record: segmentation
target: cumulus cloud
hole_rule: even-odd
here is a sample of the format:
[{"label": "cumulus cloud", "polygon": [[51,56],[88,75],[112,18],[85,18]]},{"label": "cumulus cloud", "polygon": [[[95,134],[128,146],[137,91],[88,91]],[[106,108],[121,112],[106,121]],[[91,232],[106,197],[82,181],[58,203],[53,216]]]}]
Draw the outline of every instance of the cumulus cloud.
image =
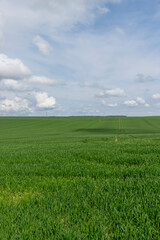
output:
[{"label": "cumulus cloud", "polygon": [[140,97],[138,97],[137,96],[136,101],[141,104],[145,104],[146,103],[144,99]]},{"label": "cumulus cloud", "polygon": [[114,88],[116,89],[105,90],[101,92],[96,96],[100,97],[125,97],[126,95],[124,90],[119,88]]},{"label": "cumulus cloud", "polygon": [[41,37],[40,36],[36,36],[33,40],[33,42],[38,48],[41,53],[42,55],[43,53],[43,55],[48,57],[52,55],[52,51],[53,49],[51,45],[45,40]]},{"label": "cumulus cloud", "polygon": [[48,85],[58,85],[61,83],[57,81],[57,80],[45,77],[46,76],[38,76],[34,75],[32,76],[28,79],[28,82],[35,83],[45,84]]},{"label": "cumulus cloud", "polygon": [[107,106],[110,107],[117,107],[119,105],[116,103],[108,103],[108,105],[104,99],[102,100],[102,104]]},{"label": "cumulus cloud", "polygon": [[145,107],[149,107],[150,105],[147,103],[144,104]]},{"label": "cumulus cloud", "polygon": [[117,107],[119,105],[116,103],[112,103],[114,104],[107,104],[108,107]]},{"label": "cumulus cloud", "polygon": [[160,93],[155,93],[157,94],[153,94],[152,97],[154,99],[160,99]]},{"label": "cumulus cloud", "polygon": [[27,91],[28,89],[28,87],[23,84],[18,82],[18,81],[11,79],[4,79],[0,81],[0,89],[11,91]]},{"label": "cumulus cloud", "polygon": [[47,110],[55,108],[56,103],[56,99],[54,97],[50,97],[49,98],[48,93],[44,92],[35,92],[33,93],[37,103],[36,105],[38,108],[43,110],[44,109],[49,109]]},{"label": "cumulus cloud", "polygon": [[137,81],[141,83],[151,82],[155,80],[152,76],[148,75],[144,76],[146,75],[141,74],[137,74]]},{"label": "cumulus cloud", "polygon": [[145,106],[145,107],[149,107],[150,105],[147,103],[146,102],[143,98],[139,97],[137,97],[136,100],[136,102]]},{"label": "cumulus cloud", "polygon": [[14,59],[10,58],[7,56],[3,54],[0,54],[0,79],[22,79],[31,75],[31,71],[26,67],[20,59]]},{"label": "cumulus cloud", "polygon": [[126,101],[123,103],[128,106],[134,106],[132,107],[137,106],[140,104],[146,106],[144,107],[148,107],[151,106],[147,103],[146,102],[142,97],[137,97],[136,100],[132,100]]},{"label": "cumulus cloud", "polygon": [[133,106],[138,106],[138,103],[134,100],[128,100],[130,101],[125,101],[124,103],[125,105],[129,106],[133,107],[131,106],[135,107]]},{"label": "cumulus cloud", "polygon": [[17,97],[13,98],[15,99],[7,99],[0,101],[0,110],[6,112],[32,112],[32,110],[29,106],[28,100]]},{"label": "cumulus cloud", "polygon": [[[113,88],[119,81],[119,87],[127,89],[127,95],[132,96],[131,91],[143,97],[144,91],[144,84],[141,89],[136,85],[129,85],[130,81],[136,73],[145,73],[137,76],[139,82],[150,82],[154,80],[151,76],[158,80],[159,74],[159,63],[158,48],[156,44],[157,40],[155,38],[156,34],[148,35],[149,29],[145,33],[141,27],[135,31],[122,37],[124,30],[119,27],[116,28],[117,17],[112,25],[113,19],[112,14],[107,15],[105,21],[108,19],[112,26],[107,24],[103,27],[103,23],[100,29],[95,28],[101,20],[98,12],[98,8],[103,14],[107,13],[106,3],[112,2],[121,2],[117,0],[100,0],[64,0],[60,1],[50,0],[42,0],[14,1],[6,0],[0,1],[3,5],[0,4],[9,25],[6,30],[9,36],[14,36],[7,39],[8,43],[5,49],[13,55],[17,52],[25,59],[30,62],[31,67],[36,68],[36,74],[42,75],[48,71],[48,76],[55,73],[60,77],[66,77],[66,80],[75,79],[79,86],[81,81],[91,81],[100,82],[104,85]],[[54,62],[45,58],[43,63],[36,57],[31,48],[26,48],[29,44],[31,39],[38,34],[40,34],[33,40],[41,53],[47,57],[50,53],[47,47],[49,43],[42,36],[46,36],[54,42],[56,58]],[[70,97],[74,103],[75,97],[80,98],[81,92],[78,88],[76,92],[69,85],[67,89],[58,89],[57,96],[63,101]],[[36,83],[41,90],[36,90],[44,92],[43,87],[39,84],[55,85],[54,79],[40,76],[24,77],[30,82]],[[6,80],[1,80],[4,88],[16,91],[22,87],[16,80],[21,78],[14,77],[7,75]],[[103,90],[107,88],[101,88],[99,96],[103,98],[108,97],[118,97],[126,94],[114,93],[113,89]],[[84,99],[93,97],[94,89],[84,89]],[[119,18],[123,17],[127,24],[133,23],[127,12],[118,15]],[[147,107],[147,103],[135,98],[134,101],[142,108],[141,104]],[[98,16],[98,21],[89,28],[88,24]],[[67,35],[63,28],[69,30],[76,25],[76,31],[70,31]],[[25,34],[21,34],[21,39],[17,37],[22,28]],[[82,30],[81,24],[75,25],[80,23],[88,25]],[[88,87],[98,88],[92,84],[88,84]],[[116,98],[109,102],[118,102]],[[18,38],[18,44],[14,43]],[[151,36],[147,40],[147,36]],[[154,50],[151,46],[155,46]],[[19,10],[15,11],[16,7]]]}]

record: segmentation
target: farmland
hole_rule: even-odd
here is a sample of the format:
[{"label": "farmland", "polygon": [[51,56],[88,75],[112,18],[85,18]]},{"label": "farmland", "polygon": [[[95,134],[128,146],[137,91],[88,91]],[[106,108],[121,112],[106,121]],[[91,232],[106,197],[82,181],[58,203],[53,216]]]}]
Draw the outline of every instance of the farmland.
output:
[{"label": "farmland", "polygon": [[[0,239],[5,240],[54,240],[81,240],[94,239],[98,240],[113,239],[155,240],[160,239],[160,117],[136,117],[132,118],[126,117],[0,117]],[[118,141],[114,142],[117,136]]]}]

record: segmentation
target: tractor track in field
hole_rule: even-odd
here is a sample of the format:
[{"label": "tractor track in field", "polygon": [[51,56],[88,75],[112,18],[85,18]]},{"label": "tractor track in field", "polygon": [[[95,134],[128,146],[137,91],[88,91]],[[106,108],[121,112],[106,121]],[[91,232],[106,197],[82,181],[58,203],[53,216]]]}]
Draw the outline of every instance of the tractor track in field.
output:
[{"label": "tractor track in field", "polygon": [[118,135],[123,134],[127,133],[126,132],[124,127],[124,123],[122,118],[119,117],[118,120]]}]

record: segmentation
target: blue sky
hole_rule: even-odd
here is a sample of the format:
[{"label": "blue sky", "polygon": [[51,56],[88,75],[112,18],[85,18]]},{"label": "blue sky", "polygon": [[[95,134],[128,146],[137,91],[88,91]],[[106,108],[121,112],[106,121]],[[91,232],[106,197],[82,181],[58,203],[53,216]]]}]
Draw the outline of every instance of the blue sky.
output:
[{"label": "blue sky", "polygon": [[14,0],[0,0],[0,115],[19,116],[43,116],[47,115],[52,116],[85,115],[113,115],[144,116],[160,115],[160,27],[160,4],[158,0],[46,0],[30,0],[26,1]]}]

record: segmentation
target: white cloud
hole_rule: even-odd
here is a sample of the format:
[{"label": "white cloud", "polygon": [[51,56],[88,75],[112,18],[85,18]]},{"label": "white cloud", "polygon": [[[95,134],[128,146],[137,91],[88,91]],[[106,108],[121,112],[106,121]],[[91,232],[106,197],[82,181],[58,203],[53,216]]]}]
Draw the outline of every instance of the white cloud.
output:
[{"label": "white cloud", "polygon": [[138,97],[137,96],[136,101],[141,104],[145,104],[146,103],[144,99],[140,97]]},{"label": "white cloud", "polygon": [[53,49],[51,45],[45,40],[41,37],[40,36],[36,36],[33,41],[33,43],[37,46],[39,50],[43,55],[48,57],[52,55],[52,51]]},{"label": "white cloud", "polygon": [[146,103],[144,105],[145,107],[149,107],[150,105]]},{"label": "white cloud", "polygon": [[42,20],[45,21],[43,22],[49,21],[49,23],[52,27],[53,30],[58,29],[56,28],[70,29],[75,25],[78,23],[82,24],[92,22],[95,17],[95,16],[92,11],[96,8],[98,8],[101,13],[106,13],[110,10],[106,7],[104,7],[104,3],[118,3],[122,1],[118,0],[101,0],[103,1],[95,0],[75,0],[77,1],[69,0],[63,0],[59,1],[49,0],[32,0],[32,6],[33,10],[37,9],[36,10],[37,13],[41,13],[41,15],[46,11],[47,11],[46,18]]},{"label": "white cloud", "polygon": [[125,101],[124,104],[128,106],[137,106],[139,104],[134,100],[128,100],[130,101]]},{"label": "white cloud", "polygon": [[27,91],[28,89],[28,87],[23,84],[18,82],[18,81],[11,79],[2,79],[4,80],[0,81],[0,88],[5,90],[12,91]]},{"label": "white cloud", "polygon": [[117,107],[119,105],[116,103],[112,103],[114,104],[107,104],[108,107]]},{"label": "white cloud", "polygon": [[146,107],[147,107],[151,106],[147,103],[146,102],[143,98],[139,97],[137,97],[136,100],[137,103],[142,104]]},{"label": "white cloud", "polygon": [[53,109],[55,107],[56,103],[56,99],[53,97],[48,97],[48,93],[44,92],[34,92],[33,94],[35,98],[37,103],[36,106],[41,109]]},{"label": "white cloud", "polygon": [[160,93],[155,93],[157,94],[153,94],[152,97],[154,99],[160,99]]},{"label": "white cloud", "polygon": [[151,82],[155,80],[154,79],[153,77],[149,75],[137,74],[137,81],[141,83]]},{"label": "white cloud", "polygon": [[108,105],[104,99],[102,100],[102,104],[107,106],[110,107],[117,107],[119,105],[116,103],[108,103]]},{"label": "white cloud", "polygon": [[[30,10],[34,11],[37,18],[35,21],[35,17],[33,17],[34,23],[34,24],[39,25],[39,23],[41,24],[43,29],[43,26],[47,26],[47,30],[49,27],[53,31],[55,31],[61,29],[68,30],[74,27],[77,23],[81,23],[83,24],[86,22],[91,22],[94,17],[92,13],[92,9],[97,5],[97,0],[75,0],[77,1],[69,0],[63,0],[59,1],[49,0],[32,0],[32,4],[30,4]],[[38,18],[39,22],[38,24],[37,21],[36,21]]]},{"label": "white cloud", "polygon": [[22,79],[31,75],[31,71],[26,67],[20,59],[15,59],[9,58],[5,55],[4,54],[0,54],[0,79]]},{"label": "white cloud", "polygon": [[[24,63],[29,62],[27,65],[34,69],[37,76],[30,77],[29,82],[35,82],[30,86],[37,86],[38,90],[43,92],[45,86],[45,91],[50,91],[49,96],[52,96],[52,88],[40,84],[52,85],[52,73],[59,78],[66,78],[67,82],[72,81],[76,84],[73,86],[69,85],[64,89],[57,88],[56,96],[67,106],[66,99],[72,99],[72,102],[82,94],[82,89],[79,89],[80,83],[86,80],[90,82],[92,81],[108,88],[114,88],[118,86],[126,91],[128,96],[132,96],[133,92],[137,94],[132,98],[140,105],[140,110],[145,109],[148,94],[144,91],[148,88],[152,93],[156,93],[158,86],[158,80],[152,85],[152,81],[159,78],[160,71],[159,64],[158,45],[153,43],[158,42],[158,32],[149,35],[149,29],[147,30],[141,26],[135,30],[136,23],[140,20],[138,14],[136,19],[132,19],[128,12],[122,13],[120,12],[117,17],[112,14],[107,14],[101,17],[98,13],[98,6],[102,13],[108,12],[104,7],[108,7],[107,2],[119,2],[121,1],[89,0],[64,0],[60,1],[52,0],[36,0],[21,1],[17,0],[13,1],[8,0],[0,1],[0,9],[2,9],[7,20],[7,26],[5,30],[8,36],[5,51],[14,57],[16,53]],[[54,58],[44,58],[36,55],[30,41],[32,40],[34,36],[40,37],[44,42],[40,45],[42,52],[45,56],[50,53],[45,46],[46,39],[50,39],[51,45],[54,46]],[[96,91],[92,88],[98,88],[97,84],[85,84],[85,86],[92,89],[83,89],[84,100],[82,95],[80,101],[88,100],[92,101]],[[4,88],[13,90],[20,89],[20,82],[14,82],[15,77],[9,81],[3,81]],[[102,88],[96,92],[102,91],[100,100],[106,97],[112,97],[116,95],[106,91]],[[147,83],[136,85],[132,78],[138,73],[144,73],[138,76],[139,82]],[[118,23],[118,17],[123,18],[123,26]],[[90,27],[89,25],[98,16],[98,21]],[[122,28],[127,29],[127,33],[123,37],[124,31]],[[142,96],[141,100],[136,99],[135,96]],[[117,99],[109,100],[109,102],[117,102]],[[50,76],[50,78],[42,77],[47,72],[46,76]],[[68,33],[63,30],[72,30]],[[85,24],[85,28],[79,23]],[[99,25],[102,18],[103,23]],[[120,111],[121,107],[115,110]],[[44,35],[48,37],[43,39]],[[26,81],[29,78],[25,76]],[[54,85],[56,80],[53,79]],[[73,88],[77,88],[75,92]],[[9,95],[14,93],[6,93]],[[145,98],[146,102],[142,102]],[[106,103],[109,103],[107,98]]]},{"label": "white cloud", "polygon": [[70,30],[79,23],[83,24],[87,24],[92,23],[96,16],[93,11],[99,7],[104,8],[104,4],[109,2],[112,3],[119,3],[120,0],[76,0],[59,0],[61,1],[55,0],[34,0],[20,1],[16,0],[14,1],[6,0],[4,1],[0,1],[0,7],[5,15],[7,19],[11,20],[13,22],[18,23],[16,27],[23,26],[21,27],[26,27],[26,26],[30,29],[36,29],[40,32],[46,33],[48,31],[53,33],[53,32],[61,30]]},{"label": "white cloud", "polygon": [[147,103],[146,102],[143,98],[139,97],[137,97],[136,100],[132,100],[126,101],[123,103],[128,106],[138,106],[138,104],[141,104],[145,106],[145,107],[149,107],[150,105]]},{"label": "white cloud", "polygon": [[101,92],[96,96],[100,97],[125,97],[126,95],[124,90],[119,88],[114,88],[116,89],[105,90]]},{"label": "white cloud", "polygon": [[29,106],[29,104],[27,100],[26,99],[18,98],[20,97],[15,97],[15,98],[11,100],[9,99],[2,100],[0,103],[0,110],[6,112],[32,112],[32,110]]},{"label": "white cloud", "polygon": [[61,83],[57,81],[58,80],[48,78],[44,76],[36,76],[34,75],[32,76],[27,80],[32,83],[37,83],[49,85],[58,85]]}]

